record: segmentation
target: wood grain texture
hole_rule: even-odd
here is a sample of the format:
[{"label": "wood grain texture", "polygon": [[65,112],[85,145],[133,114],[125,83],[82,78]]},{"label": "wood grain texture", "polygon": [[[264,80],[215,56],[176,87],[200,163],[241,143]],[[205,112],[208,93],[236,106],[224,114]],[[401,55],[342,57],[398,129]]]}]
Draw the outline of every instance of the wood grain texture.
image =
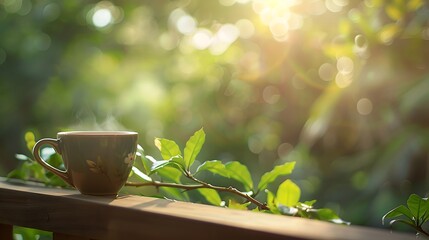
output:
[{"label": "wood grain texture", "polygon": [[0,179],[0,223],[28,227],[70,235],[94,239],[173,239],[177,240],[208,239],[346,239],[387,239],[391,240],[402,239],[416,239],[412,234],[395,233],[385,230],[354,226],[346,226],[313,220],[221,208],[212,206],[136,196],[100,197],[80,195],[77,191],[45,187],[28,184],[7,183],[4,179]]}]

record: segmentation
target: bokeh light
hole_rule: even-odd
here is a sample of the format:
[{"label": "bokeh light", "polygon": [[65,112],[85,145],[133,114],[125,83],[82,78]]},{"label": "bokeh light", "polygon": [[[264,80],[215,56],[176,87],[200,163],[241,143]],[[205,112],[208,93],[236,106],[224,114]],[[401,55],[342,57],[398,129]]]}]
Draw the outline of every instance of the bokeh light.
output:
[{"label": "bokeh light", "polygon": [[337,69],[339,72],[340,73],[344,75],[350,74],[353,72],[354,66],[353,60],[347,57],[340,57],[337,61]]},{"label": "bokeh light", "polygon": [[201,50],[205,49],[209,47],[211,43],[213,35],[212,32],[206,29],[198,29],[200,30],[196,31],[192,38],[192,40],[194,47]]},{"label": "bokeh light", "polygon": [[287,156],[293,149],[293,145],[289,143],[285,142],[286,143],[281,143],[278,147],[277,152],[279,157],[281,158]]},{"label": "bokeh light", "polygon": [[263,93],[263,98],[265,102],[269,104],[273,104],[277,103],[280,99],[281,95],[280,96],[280,92],[278,88],[274,86],[268,86],[264,88]]},{"label": "bokeh light", "polygon": [[170,15],[170,22],[174,25],[178,32],[179,32],[185,35],[188,35],[193,34],[197,27],[197,23],[195,19],[184,11],[184,10],[180,8],[176,8],[178,9],[173,10]]},{"label": "bokeh light", "polygon": [[343,7],[347,6],[348,2],[348,0],[325,0],[325,5],[328,10],[332,12],[340,12],[343,8]]},{"label": "bokeh light", "polygon": [[172,50],[176,48],[177,47],[178,41],[173,35],[174,34],[168,33],[170,32],[165,32],[159,36],[159,42],[161,47],[166,50]]},{"label": "bokeh light", "polygon": [[342,88],[346,88],[347,87],[352,83],[353,79],[353,75],[349,73],[344,73],[338,72],[335,78],[335,81],[338,87]]},{"label": "bokeh light", "polygon": [[188,15],[182,15],[184,16],[180,16],[176,23],[176,27],[179,32],[186,35],[192,34],[196,29],[197,24],[195,20],[195,19]]},{"label": "bokeh light", "polygon": [[260,17],[262,23],[268,26],[275,40],[282,42],[288,40],[289,32],[291,30],[296,30],[301,28],[303,24],[303,20],[301,15],[293,12],[290,9],[299,4],[300,4],[300,1],[268,1],[254,0],[252,4],[253,9]]},{"label": "bokeh light", "polygon": [[6,0],[2,2],[5,10],[10,13],[18,13],[23,5],[23,0]]},{"label": "bokeh light", "polygon": [[216,34],[216,36],[220,42],[223,42],[229,44],[233,43],[238,37],[240,33],[238,29],[235,25],[231,24],[223,24],[220,28]]},{"label": "bokeh light", "polygon": [[88,12],[87,17],[87,21],[96,27],[100,29],[103,29],[108,27],[112,24],[122,21],[123,15],[122,10],[109,1],[102,1],[98,3]]},{"label": "bokeh light", "polygon": [[112,21],[112,15],[109,9],[102,8],[96,10],[92,17],[92,21],[95,26],[100,28],[105,27],[111,23]]},{"label": "bokeh light", "polygon": [[363,115],[367,115],[371,113],[373,109],[373,105],[371,101],[367,98],[362,98],[358,100],[357,105],[357,110],[359,114]]},{"label": "bokeh light", "polygon": [[240,34],[239,34],[241,38],[247,39],[252,37],[253,36],[255,32],[255,28],[253,24],[250,20],[246,19],[239,19],[235,24],[238,29]]},{"label": "bokeh light", "polygon": [[325,81],[330,81],[334,79],[336,73],[336,69],[335,68],[332,64],[328,63],[323,63],[319,68],[318,72],[321,79]]},{"label": "bokeh light", "polygon": [[59,4],[54,2],[51,2],[44,6],[44,7],[42,11],[42,14],[46,21],[55,21],[59,17],[61,12]]}]

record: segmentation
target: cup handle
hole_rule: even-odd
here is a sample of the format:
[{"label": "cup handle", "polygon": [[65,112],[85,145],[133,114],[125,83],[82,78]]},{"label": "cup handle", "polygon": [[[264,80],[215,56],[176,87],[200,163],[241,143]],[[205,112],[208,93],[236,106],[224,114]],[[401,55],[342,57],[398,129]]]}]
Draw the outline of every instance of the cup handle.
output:
[{"label": "cup handle", "polygon": [[61,155],[60,149],[59,146],[59,140],[57,139],[46,138],[42,139],[37,142],[36,143],[33,148],[33,154],[34,156],[36,161],[40,164],[46,169],[59,177],[65,181],[69,184],[74,187],[74,185],[71,179],[67,174],[67,170],[65,171],[58,169],[52,166],[42,159],[40,155],[40,150],[41,146],[45,145],[49,145],[53,147],[56,152]]}]

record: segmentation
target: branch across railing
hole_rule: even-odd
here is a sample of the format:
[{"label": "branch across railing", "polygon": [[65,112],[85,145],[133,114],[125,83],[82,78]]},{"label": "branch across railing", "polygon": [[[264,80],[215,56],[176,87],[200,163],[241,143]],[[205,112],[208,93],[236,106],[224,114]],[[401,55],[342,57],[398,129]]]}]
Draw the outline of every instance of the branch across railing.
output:
[{"label": "branch across railing", "polygon": [[147,239],[151,240],[162,239],[188,240],[199,239],[366,239],[387,239],[391,240],[416,239],[412,234],[393,233],[389,231],[364,227],[338,225],[330,223],[313,220],[221,208],[212,206],[129,195],[114,197],[101,197],[81,195],[77,191],[46,187],[22,182],[8,182],[0,177],[0,239],[12,239],[12,225],[41,229],[54,233],[54,239]]}]

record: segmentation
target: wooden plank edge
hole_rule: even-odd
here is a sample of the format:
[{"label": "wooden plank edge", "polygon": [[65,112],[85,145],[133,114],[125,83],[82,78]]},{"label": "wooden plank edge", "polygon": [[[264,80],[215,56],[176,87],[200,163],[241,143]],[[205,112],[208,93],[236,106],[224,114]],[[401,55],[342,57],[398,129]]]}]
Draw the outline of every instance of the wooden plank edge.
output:
[{"label": "wooden plank edge", "polygon": [[[34,198],[32,204],[43,205],[44,198],[50,198],[54,199],[59,197],[62,201],[77,206],[84,206],[88,209],[96,209],[111,212],[110,229],[115,235],[123,231],[119,228],[133,229],[120,222],[127,220],[120,216],[125,212],[135,220],[127,225],[133,225],[137,230],[142,228],[142,224],[154,227],[150,221],[143,221],[139,218],[149,217],[157,219],[157,223],[170,222],[170,223],[181,222],[180,226],[184,227],[188,224],[205,228],[214,231],[221,231],[227,229],[223,235],[218,233],[218,238],[234,232],[238,237],[246,235],[255,236],[269,236],[273,239],[289,237],[291,239],[362,239],[362,235],[367,239],[415,239],[410,234],[396,233],[390,233],[384,230],[355,226],[341,226],[329,223],[312,220],[244,211],[234,210],[205,205],[180,202],[175,202],[159,199],[135,196],[121,196],[115,199],[104,198],[81,195],[76,191],[36,186],[29,184],[19,185],[8,183],[0,180],[0,190],[8,190],[8,195],[18,192],[21,198],[23,193],[28,197]],[[189,232],[178,229],[178,235],[190,240]],[[62,230],[49,226],[39,225],[41,229],[49,231]],[[99,235],[92,233],[87,237],[107,237],[104,235]],[[75,234],[75,230],[68,232],[63,228],[64,233]],[[98,225],[101,230],[107,226]],[[51,212],[51,218],[56,214]]]}]

